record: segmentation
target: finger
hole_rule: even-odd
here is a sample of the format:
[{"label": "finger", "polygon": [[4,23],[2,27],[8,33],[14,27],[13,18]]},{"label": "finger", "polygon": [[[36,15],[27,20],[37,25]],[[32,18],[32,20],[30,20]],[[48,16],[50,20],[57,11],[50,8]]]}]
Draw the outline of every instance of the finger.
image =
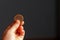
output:
[{"label": "finger", "polygon": [[24,21],[22,21],[22,25],[24,25]]},{"label": "finger", "polygon": [[21,26],[21,30],[20,31],[21,35],[19,36],[24,36],[25,35],[25,31],[23,27],[24,26]]},{"label": "finger", "polygon": [[24,31],[22,30],[24,30],[23,26],[19,26],[19,27],[16,31],[16,33],[18,36],[23,35]]},{"label": "finger", "polygon": [[18,30],[16,34],[17,37],[25,36],[25,30],[19,30],[21,31]]},{"label": "finger", "polygon": [[7,28],[6,28],[4,32],[9,30],[15,23],[17,21],[12,22]]},{"label": "finger", "polygon": [[[13,21],[6,29],[7,30],[11,28],[16,22],[17,20]],[[22,21],[22,25],[24,25],[24,21]]]},{"label": "finger", "polygon": [[10,28],[11,27],[15,24],[17,20],[15,21],[14,21],[11,23],[10,24],[8,27]]},{"label": "finger", "polygon": [[23,40],[25,35],[25,30],[21,30],[23,31],[23,34],[19,36],[17,34],[16,37],[18,37],[18,39],[22,39]]},{"label": "finger", "polygon": [[25,30],[22,30],[22,36],[26,35],[25,34]]},{"label": "finger", "polygon": [[22,30],[22,35],[18,36],[21,38],[22,36],[24,39],[25,34],[25,30]]},{"label": "finger", "polygon": [[12,25],[13,26],[9,29],[14,32],[15,30],[16,32],[16,30],[19,26],[20,25],[20,21],[19,20],[15,20],[17,21]]},{"label": "finger", "polygon": [[13,24],[17,21],[12,22],[8,27],[7,27],[3,33],[2,37],[4,37],[11,27],[13,25],[15,25]]}]

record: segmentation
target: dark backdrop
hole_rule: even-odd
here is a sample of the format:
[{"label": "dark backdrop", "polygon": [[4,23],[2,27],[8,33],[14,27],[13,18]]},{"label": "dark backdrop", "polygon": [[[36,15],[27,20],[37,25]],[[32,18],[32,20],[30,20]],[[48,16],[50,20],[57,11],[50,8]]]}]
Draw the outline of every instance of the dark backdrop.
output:
[{"label": "dark backdrop", "polygon": [[24,27],[26,32],[25,38],[52,38],[56,37],[56,0],[0,0],[0,40],[2,35],[2,34],[4,30],[7,26],[8,25],[13,21],[14,14],[15,16],[17,13],[21,13],[23,15],[24,15],[25,20],[24,18],[25,23]]}]

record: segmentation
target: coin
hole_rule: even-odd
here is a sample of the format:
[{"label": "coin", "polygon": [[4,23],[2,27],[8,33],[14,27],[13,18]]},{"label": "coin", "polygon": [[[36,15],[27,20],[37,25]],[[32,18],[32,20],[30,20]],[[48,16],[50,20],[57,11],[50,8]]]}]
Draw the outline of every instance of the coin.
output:
[{"label": "coin", "polygon": [[14,20],[20,20],[20,22],[24,20],[23,15],[19,14],[17,14],[14,18]]}]

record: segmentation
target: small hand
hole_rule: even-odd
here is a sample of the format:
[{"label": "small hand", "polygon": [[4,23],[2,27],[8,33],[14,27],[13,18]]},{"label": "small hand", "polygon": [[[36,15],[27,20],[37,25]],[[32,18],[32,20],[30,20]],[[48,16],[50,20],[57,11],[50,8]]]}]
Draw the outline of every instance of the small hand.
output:
[{"label": "small hand", "polygon": [[[8,27],[4,32],[2,39],[5,40],[23,40],[24,39],[25,31],[23,27],[24,21],[22,21],[22,25],[20,27],[20,22],[21,21],[17,20],[15,21],[10,25]],[[18,32],[19,30],[20,34]]]}]

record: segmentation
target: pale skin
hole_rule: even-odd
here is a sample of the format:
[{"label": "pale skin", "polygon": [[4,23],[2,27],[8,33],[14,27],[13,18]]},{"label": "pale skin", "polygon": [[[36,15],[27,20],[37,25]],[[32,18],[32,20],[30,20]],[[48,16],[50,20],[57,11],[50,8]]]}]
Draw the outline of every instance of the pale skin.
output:
[{"label": "pale skin", "polygon": [[25,31],[23,27],[24,21],[22,21],[22,25],[20,27],[21,31],[20,29],[21,33],[21,35],[18,35],[15,33],[20,24],[20,22],[21,21],[17,20],[16,21],[9,25],[6,29],[3,34],[2,40],[23,40],[25,35]]}]

